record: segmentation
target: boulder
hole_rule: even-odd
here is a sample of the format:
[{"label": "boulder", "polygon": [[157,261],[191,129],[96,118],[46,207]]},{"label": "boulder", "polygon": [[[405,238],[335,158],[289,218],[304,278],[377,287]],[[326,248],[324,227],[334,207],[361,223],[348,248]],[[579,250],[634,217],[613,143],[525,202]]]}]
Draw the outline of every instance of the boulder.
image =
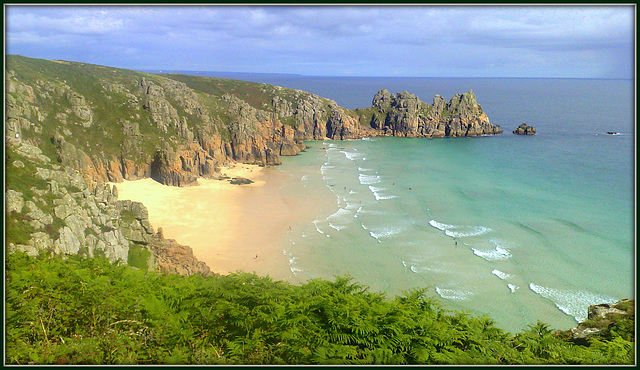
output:
[{"label": "boulder", "polygon": [[514,134],[523,135],[535,135],[536,133],[536,128],[532,126],[528,126],[526,123],[522,123],[521,125],[516,128],[513,132]]},{"label": "boulder", "polygon": [[12,190],[7,190],[5,197],[5,206],[6,212],[10,213],[13,211],[20,213],[23,208],[25,204],[22,193]]}]

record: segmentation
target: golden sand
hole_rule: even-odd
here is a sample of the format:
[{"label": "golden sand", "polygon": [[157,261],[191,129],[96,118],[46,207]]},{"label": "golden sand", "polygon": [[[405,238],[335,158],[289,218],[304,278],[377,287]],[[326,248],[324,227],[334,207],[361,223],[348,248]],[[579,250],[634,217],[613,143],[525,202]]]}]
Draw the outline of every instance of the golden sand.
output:
[{"label": "golden sand", "polygon": [[291,207],[280,195],[278,191],[284,175],[274,168],[239,164],[235,166],[222,168],[221,173],[231,177],[239,176],[253,180],[253,184],[233,185],[227,180],[198,179],[200,186],[180,187],[165,186],[151,179],[146,179],[112,184],[118,188],[118,198],[142,202],[149,210],[149,219],[154,228],[162,227],[165,238],[174,239],[181,244],[190,246],[198,259],[205,262],[214,272],[224,274],[237,271],[254,272],[277,279],[287,279],[292,276],[288,266],[288,260],[282,253],[281,240],[294,221],[294,213]]}]

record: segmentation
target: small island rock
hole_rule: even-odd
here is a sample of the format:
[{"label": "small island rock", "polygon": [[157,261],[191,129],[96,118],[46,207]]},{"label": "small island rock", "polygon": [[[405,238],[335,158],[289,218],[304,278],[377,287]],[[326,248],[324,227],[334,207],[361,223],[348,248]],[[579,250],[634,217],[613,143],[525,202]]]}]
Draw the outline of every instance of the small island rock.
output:
[{"label": "small island rock", "polygon": [[535,127],[529,126],[525,123],[522,123],[520,126],[513,131],[514,134],[523,135],[535,135],[536,131]]}]

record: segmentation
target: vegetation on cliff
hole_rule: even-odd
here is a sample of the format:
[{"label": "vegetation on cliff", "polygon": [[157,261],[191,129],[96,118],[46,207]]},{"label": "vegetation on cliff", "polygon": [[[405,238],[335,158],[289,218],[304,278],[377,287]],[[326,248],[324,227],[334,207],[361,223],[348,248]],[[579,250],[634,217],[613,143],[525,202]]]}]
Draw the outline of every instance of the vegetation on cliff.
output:
[{"label": "vegetation on cliff", "polygon": [[515,336],[495,326],[491,319],[443,309],[435,298],[427,296],[423,290],[415,290],[393,298],[374,292],[344,276],[333,281],[313,280],[301,286],[245,273],[218,276],[161,274],[112,264],[104,258],[93,258],[46,256],[30,257],[19,251],[6,257],[6,344],[5,363],[10,364],[632,364],[634,360],[633,314],[627,321],[602,335],[589,338],[583,346],[568,340],[568,332],[557,332],[539,322]]}]

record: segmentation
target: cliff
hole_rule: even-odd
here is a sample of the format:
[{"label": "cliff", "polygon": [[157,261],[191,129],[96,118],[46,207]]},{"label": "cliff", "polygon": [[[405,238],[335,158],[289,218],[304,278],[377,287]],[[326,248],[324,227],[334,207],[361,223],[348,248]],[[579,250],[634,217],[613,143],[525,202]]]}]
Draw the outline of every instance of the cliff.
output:
[{"label": "cliff", "polygon": [[[34,256],[46,251],[61,255],[78,254],[90,257],[103,256],[116,263],[128,263],[134,266],[165,272],[177,272],[187,275],[198,273],[209,274],[210,270],[205,264],[197,260],[188,246],[182,246],[172,240],[165,240],[160,230],[157,234],[149,221],[146,207],[141,203],[128,200],[118,200],[117,187],[106,184],[87,183],[79,172],[69,167],[64,167],[54,163],[37,148],[11,138],[5,145],[6,152],[7,178],[5,194],[5,223],[7,251],[22,250]],[[144,258],[135,260],[136,255]]]},{"label": "cliff", "polygon": [[39,148],[52,160],[80,171],[87,180],[102,183],[151,177],[166,185],[183,186],[197,185],[197,177],[218,178],[220,166],[235,161],[248,164],[275,165],[280,163],[280,156],[296,155],[305,148],[304,140],[355,139],[370,136],[442,137],[470,136],[500,134],[503,130],[490,123],[472,92],[455,95],[448,103],[438,94],[429,105],[408,92],[392,95],[385,89],[376,94],[369,108],[350,110],[342,108],[334,101],[301,91],[263,84],[215,78],[171,74],[159,75],[79,63],[35,59],[8,55],[6,70],[6,135],[20,138]]},{"label": "cliff", "polygon": [[[271,85],[224,79],[172,74],[160,75],[80,63],[37,59],[8,55],[6,59],[6,91],[5,142],[9,154],[6,158],[7,178],[6,186],[7,244],[11,249],[21,249],[33,254],[45,249],[62,254],[105,254],[109,259],[127,262],[132,257],[141,266],[169,269],[185,273],[206,272],[204,267],[189,259],[190,250],[155,233],[148,221],[144,205],[117,201],[117,191],[103,184],[151,177],[162,184],[176,186],[196,186],[198,178],[220,178],[220,166],[234,162],[263,165],[280,165],[280,156],[296,155],[306,148],[305,140],[339,140],[378,136],[433,137],[475,136],[502,133],[500,129],[490,123],[472,92],[454,96],[448,103],[437,95],[429,105],[408,92],[392,95],[385,89],[377,93],[370,108],[351,110],[340,107],[336,102],[305,92]],[[182,264],[180,268],[167,267],[174,263]]]}]

